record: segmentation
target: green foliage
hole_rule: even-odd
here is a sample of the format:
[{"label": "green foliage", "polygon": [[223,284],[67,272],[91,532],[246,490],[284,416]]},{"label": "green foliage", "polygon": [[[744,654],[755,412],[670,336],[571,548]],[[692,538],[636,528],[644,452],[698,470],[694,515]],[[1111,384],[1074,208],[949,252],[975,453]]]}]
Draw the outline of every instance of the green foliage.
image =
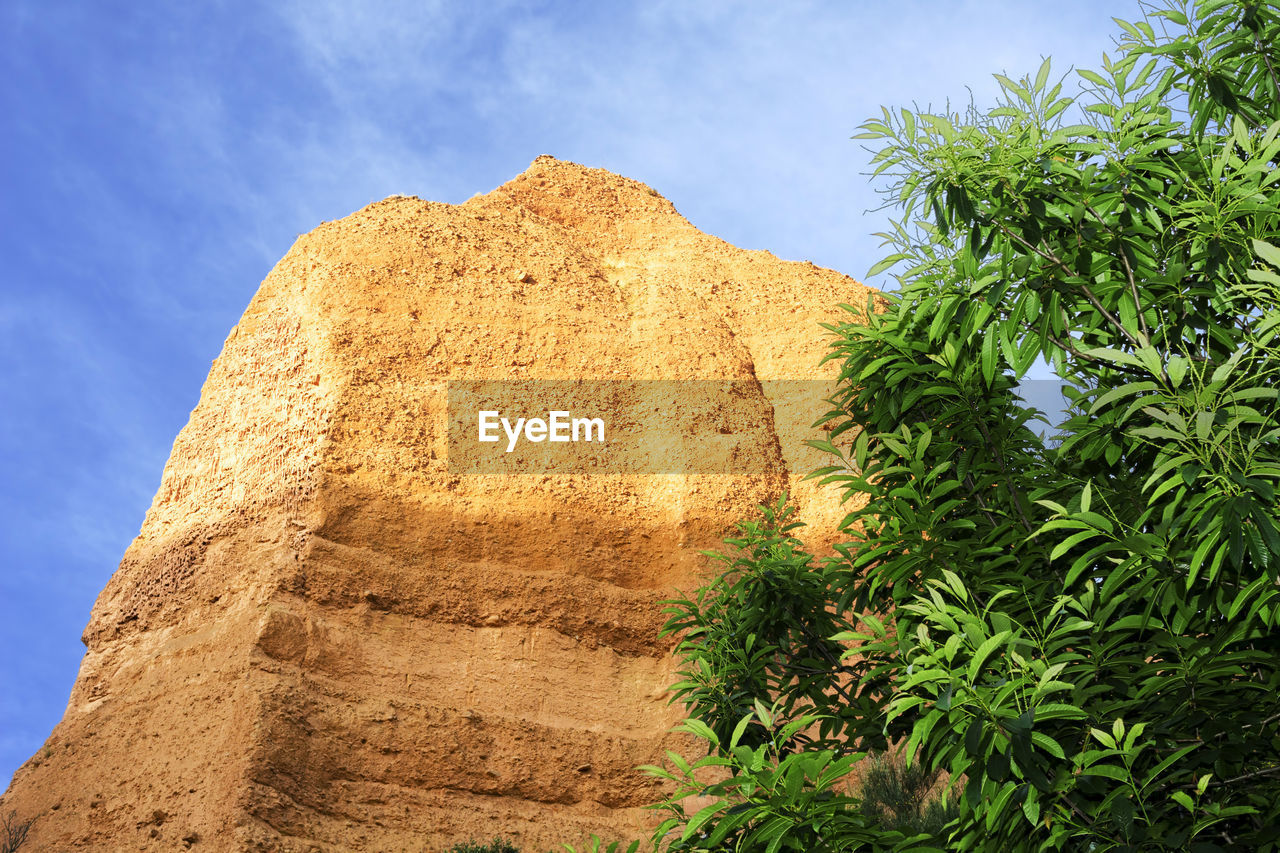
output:
[{"label": "green foliage", "polygon": [[727,541],[733,551],[709,556],[726,568],[692,598],[668,602],[665,634],[680,632],[681,681],[672,688],[692,714],[678,729],[706,743],[707,756],[691,763],[675,752],[668,752],[669,768],[650,766],[642,769],[675,784],[674,793],[656,807],[666,815],[652,836],[655,850],[753,850],[770,851],[936,849],[915,822],[890,819],[879,808],[865,809],[849,789],[850,772],[866,755],[854,749],[846,733],[874,703],[846,685],[868,672],[858,661],[844,662],[840,638],[856,625],[829,606],[847,572],[834,563],[816,563],[791,532],[801,525],[793,520],[794,508],[783,500],[763,510],[763,519],[739,524],[741,536]]},{"label": "green foliage", "polygon": [[[693,716],[679,729],[708,743],[709,755],[691,764],[675,752],[667,752],[674,770],[653,766],[641,768],[654,775],[674,782],[677,790],[658,807],[668,815],[654,832],[654,848],[675,851],[708,850],[813,851],[827,849],[891,849],[883,843],[901,839],[900,833],[884,833],[856,808],[857,802],[841,792],[840,785],[863,754],[824,749],[797,749],[794,740],[798,733],[819,721],[815,716],[802,716],[783,724],[774,712],[758,703],[751,713],[741,718],[728,738],[722,740],[710,726]],[[743,741],[745,733],[753,729],[767,733],[758,745]],[[698,807],[691,815],[684,803],[691,799]]]},{"label": "green foliage", "polygon": [[958,816],[958,806],[949,795],[939,796],[936,790],[942,776],[939,772],[926,769],[920,762],[906,763],[901,756],[891,753],[883,753],[868,758],[861,768],[863,775],[859,790],[862,800],[862,809],[888,828],[912,836],[923,834],[930,837],[941,837],[947,824]]},{"label": "green foliage", "polygon": [[[778,728],[820,710],[833,715],[819,717],[813,730],[797,729],[785,749],[825,747],[865,705],[831,678],[833,672],[853,673],[855,668],[840,661],[844,648],[831,637],[855,627],[840,613],[826,608],[833,586],[844,574],[832,566],[817,566],[792,532],[801,525],[793,519],[794,508],[781,499],[775,506],[763,508],[763,520],[740,522],[740,537],[726,540],[733,552],[707,554],[723,568],[694,598],[666,602],[668,619],[661,636],[680,634],[681,680],[672,687],[673,696],[684,702],[691,715],[709,725],[720,742],[726,742],[744,717],[752,719],[736,740],[751,747],[773,742],[773,735],[754,713],[760,701],[774,705],[770,718]],[[843,702],[833,707],[829,692],[842,692]]]},{"label": "green foliage", "polygon": [[[1280,9],[1273,3],[1174,0],[1121,27],[1117,56],[1085,71],[1079,97],[1065,96],[1047,61],[1033,78],[998,78],[1004,94],[997,108],[960,115],[887,110],[860,135],[877,146],[873,166],[902,217],[884,237],[892,253],[872,271],[897,268],[900,288],[884,310],[832,328],[841,378],[823,447],[841,458],[816,476],[870,502],[845,520],[850,541],[835,560],[815,561],[798,542],[785,502],[744,528],[723,574],[692,598],[671,603],[669,630],[682,632],[679,695],[692,710],[686,729],[709,744],[709,758],[658,772],[679,783],[655,840],[668,849],[1231,850],[1275,850],[1280,844],[1280,407]],[[910,839],[871,819],[842,781],[861,750],[898,746],[929,773],[944,771],[955,784],[957,815],[943,830]],[[1066,384],[1071,409],[1054,446],[1044,445],[1028,425],[1038,416],[1017,397],[1017,384],[1041,357]],[[682,806],[693,795],[712,799],[691,815]]]}]

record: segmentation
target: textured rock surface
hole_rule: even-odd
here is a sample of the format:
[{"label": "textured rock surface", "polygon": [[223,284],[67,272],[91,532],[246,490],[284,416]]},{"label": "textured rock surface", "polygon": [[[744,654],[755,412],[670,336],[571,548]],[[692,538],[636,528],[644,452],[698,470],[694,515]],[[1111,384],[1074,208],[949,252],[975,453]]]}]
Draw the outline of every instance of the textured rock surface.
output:
[{"label": "textured rock surface", "polygon": [[[214,364],[196,409],[176,441],[152,507],[83,633],[88,648],[64,717],[41,752],[19,770],[0,808],[39,817],[30,846],[38,850],[439,850],[458,840],[506,834],[533,851],[594,833],[639,836],[656,788],[631,768],[659,757],[678,714],[668,703],[669,647],[656,641],[660,600],[707,570],[699,549],[711,547],[759,503],[791,487],[817,541],[829,537],[840,511],[834,496],[797,481],[820,460],[801,444],[823,406],[818,395],[770,396],[770,380],[821,377],[821,322],[837,319],[836,303],[863,304],[867,289],[834,272],[733,247],[696,230],[654,191],[632,180],[544,157],[510,183],[457,207],[395,196],[302,236],[264,282]],[[762,389],[751,404],[776,439],[775,466],[744,475],[458,477],[445,464],[445,390],[448,379],[575,378],[749,379]]]}]

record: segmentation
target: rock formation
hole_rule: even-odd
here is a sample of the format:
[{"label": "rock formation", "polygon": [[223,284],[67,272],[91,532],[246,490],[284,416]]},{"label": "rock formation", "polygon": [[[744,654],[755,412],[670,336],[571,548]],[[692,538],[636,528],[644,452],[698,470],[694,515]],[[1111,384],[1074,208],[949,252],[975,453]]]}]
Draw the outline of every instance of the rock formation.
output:
[{"label": "rock formation", "polygon": [[[802,442],[824,407],[820,394],[776,391],[775,380],[831,378],[819,323],[841,318],[837,303],[864,304],[868,290],[836,272],[736,248],[698,231],[648,186],[544,156],[513,181],[458,206],[394,196],[304,235],[268,275],[211,369],[198,405],[178,437],[142,529],[94,607],[83,637],[87,650],[64,717],[42,750],[18,771],[0,809],[38,818],[28,847],[34,850],[438,851],[457,841],[503,834],[535,852],[594,833],[639,838],[653,814],[639,809],[661,790],[633,767],[660,759],[680,712],[668,702],[671,644],[657,641],[661,601],[709,569],[699,549],[712,548],[761,502],[790,487],[815,540],[829,539],[841,512],[835,496],[798,480],[820,461]],[[448,382],[466,379],[579,379],[734,379],[756,390],[739,401],[747,420],[764,429],[769,463],[730,475],[697,471],[599,475],[581,472],[468,476],[450,468],[446,431]]]}]

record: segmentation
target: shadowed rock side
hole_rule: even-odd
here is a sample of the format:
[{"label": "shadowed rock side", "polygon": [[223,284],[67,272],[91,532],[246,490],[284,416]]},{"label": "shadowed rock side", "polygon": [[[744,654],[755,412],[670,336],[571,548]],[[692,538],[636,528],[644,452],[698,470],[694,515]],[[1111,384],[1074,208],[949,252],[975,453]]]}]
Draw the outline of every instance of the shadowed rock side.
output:
[{"label": "shadowed rock side", "polygon": [[[0,808],[39,818],[30,840],[35,850],[422,851],[501,833],[536,851],[588,834],[638,837],[653,816],[639,808],[660,793],[634,766],[659,759],[680,714],[668,702],[670,644],[657,642],[661,600],[707,571],[700,549],[715,547],[736,521],[789,487],[797,496],[815,548],[829,543],[841,512],[835,495],[798,480],[822,460],[802,443],[825,406],[819,393],[775,392],[772,380],[829,377],[819,323],[840,319],[837,303],[864,304],[868,290],[835,272],[733,247],[696,230],[649,187],[615,175],[542,156],[514,181],[457,207],[395,196],[305,234],[268,276],[213,365],[198,406],[177,439],[143,528],[99,598],[83,636],[88,649],[65,714],[44,748],[18,771]],[[753,383],[745,415],[769,427],[771,464],[744,474],[457,476],[447,465],[446,388],[450,379],[741,379]]]}]

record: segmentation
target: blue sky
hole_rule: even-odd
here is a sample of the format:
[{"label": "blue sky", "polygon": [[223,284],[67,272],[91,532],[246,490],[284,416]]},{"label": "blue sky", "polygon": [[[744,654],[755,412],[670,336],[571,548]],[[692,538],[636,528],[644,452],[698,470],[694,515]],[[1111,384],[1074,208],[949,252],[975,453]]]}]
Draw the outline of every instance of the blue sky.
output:
[{"label": "blue sky", "polygon": [[0,15],[0,372],[0,785],[38,748],[62,714],[83,650],[79,638],[94,600],[141,524],[174,437],[195,405],[211,360],[267,272],[300,233],[395,192],[455,203],[501,184],[545,153],[641,179],[669,198],[698,227],[735,244],[862,275],[880,255],[874,233],[886,222],[864,174],[868,155],[848,137],[882,105],[922,104],[992,98],[991,72],[1033,73],[1046,54],[1059,70],[1096,65],[1116,29],[1108,16],[1134,17],[1137,3],[1051,3],[1029,0],[825,3],[667,2],[231,2],[5,0]]}]

